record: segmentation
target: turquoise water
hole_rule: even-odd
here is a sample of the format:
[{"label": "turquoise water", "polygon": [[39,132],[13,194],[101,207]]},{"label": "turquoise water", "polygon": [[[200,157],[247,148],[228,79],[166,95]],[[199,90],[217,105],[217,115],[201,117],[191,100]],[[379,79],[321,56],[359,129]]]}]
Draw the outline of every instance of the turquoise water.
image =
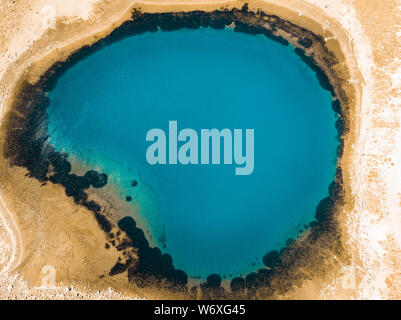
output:
[{"label": "turquoise water", "polygon": [[[109,176],[110,185],[117,186],[122,202],[128,195],[134,199],[129,203],[133,211],[125,213],[141,221],[150,241],[172,255],[175,266],[186,271],[191,276],[205,277],[211,273],[234,276],[247,273],[260,266],[263,255],[273,249],[280,249],[289,237],[295,237],[301,227],[313,220],[316,206],[321,199],[328,195],[327,188],[335,176],[337,136],[330,94],[320,87],[315,75],[292,50],[262,36],[247,35],[227,30],[198,29],[181,31],[148,33],[128,38],[104,48],[70,68],[60,79],[55,89],[49,93],[51,101],[48,109],[50,140],[57,150],[69,152],[75,159],[105,171]],[[254,171],[251,175],[241,176],[234,174],[236,165],[149,165],[145,159],[146,150],[151,143],[145,141],[146,133],[153,128],[160,128],[168,133],[168,120],[178,120],[178,129],[191,128],[199,133],[201,129],[255,129]],[[133,180],[139,181],[136,187],[130,186]]]}]

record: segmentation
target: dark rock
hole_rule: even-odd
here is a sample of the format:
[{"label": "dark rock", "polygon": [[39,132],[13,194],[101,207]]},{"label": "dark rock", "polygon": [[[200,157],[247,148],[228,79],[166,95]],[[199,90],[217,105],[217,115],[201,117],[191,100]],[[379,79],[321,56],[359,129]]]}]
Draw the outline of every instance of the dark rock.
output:
[{"label": "dark rock", "polygon": [[274,250],[269,252],[263,257],[263,262],[267,267],[272,268],[278,263],[280,259],[280,255],[279,255],[278,251]]},{"label": "dark rock", "polygon": [[93,170],[90,170],[86,172],[84,176],[94,188],[101,188],[107,184],[108,178],[106,174],[104,173],[99,174],[99,173]]},{"label": "dark rock", "polygon": [[220,275],[216,274],[212,274],[207,277],[207,285],[211,288],[216,288],[220,287],[222,280]]},{"label": "dark rock", "polygon": [[237,278],[232,279],[230,285],[230,287],[232,292],[236,292],[245,290],[245,281],[244,279],[240,277],[235,277]]}]

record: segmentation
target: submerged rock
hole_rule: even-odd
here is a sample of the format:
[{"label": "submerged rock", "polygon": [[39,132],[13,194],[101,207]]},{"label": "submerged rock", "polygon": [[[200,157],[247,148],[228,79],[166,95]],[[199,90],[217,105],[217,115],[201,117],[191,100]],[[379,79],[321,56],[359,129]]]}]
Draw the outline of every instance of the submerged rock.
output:
[{"label": "submerged rock", "polygon": [[84,176],[94,188],[101,188],[107,184],[108,178],[106,174],[104,173],[99,173],[93,170],[90,170],[86,172]]}]

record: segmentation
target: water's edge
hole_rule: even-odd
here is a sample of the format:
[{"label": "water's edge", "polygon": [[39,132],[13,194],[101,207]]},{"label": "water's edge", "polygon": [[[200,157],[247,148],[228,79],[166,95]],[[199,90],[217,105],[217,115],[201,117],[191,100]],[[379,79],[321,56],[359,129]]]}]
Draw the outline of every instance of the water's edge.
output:
[{"label": "water's edge", "polygon": [[[5,129],[7,133],[4,154],[13,165],[26,167],[31,176],[44,183],[49,182],[64,185],[67,195],[73,197],[76,203],[84,206],[93,212],[99,224],[117,249],[122,252],[122,257],[111,271],[110,276],[128,270],[129,280],[141,285],[156,284],[187,291],[188,277],[184,271],[175,270],[171,257],[167,254],[161,255],[159,248],[150,248],[142,230],[136,227],[135,221],[131,218],[124,218],[115,227],[107,218],[103,208],[97,203],[88,199],[87,189],[91,186],[99,189],[107,183],[107,175],[91,170],[81,177],[70,173],[71,167],[66,155],[55,151],[48,143],[47,116],[46,109],[50,103],[45,93],[54,88],[59,77],[72,65],[106,45],[111,44],[128,36],[161,29],[167,31],[189,28],[209,27],[221,30],[235,22],[234,31],[255,34],[264,34],[271,39],[285,45],[291,44],[295,46],[295,53],[301,57],[305,63],[315,71],[322,87],[330,92],[336,98],[333,102],[333,110],[340,115],[336,126],[340,139],[338,158],[342,156],[345,132],[347,127],[348,97],[340,86],[343,81],[331,67],[339,61],[326,47],[322,37],[282,19],[259,12],[251,12],[245,5],[242,9],[237,9],[208,12],[198,11],[174,13],[144,13],[133,11],[133,21],[127,21],[106,38],[100,40],[91,46],[86,46],[73,53],[67,61],[55,63],[34,85],[25,82],[11,109],[6,116]],[[267,253],[262,260],[268,268],[250,274],[244,278],[236,277],[231,282],[232,294],[242,294],[247,287],[247,297],[251,297],[253,292],[260,291],[265,297],[273,294],[272,283],[284,273],[294,267],[299,257],[308,255],[308,246],[304,243],[317,244],[321,237],[329,238],[330,249],[340,253],[342,248],[338,227],[335,217],[335,209],[343,200],[343,193],[341,169],[337,163],[336,177],[329,189],[329,196],[321,201],[316,210],[316,221],[311,223],[308,236],[301,243],[289,241],[287,248],[280,252],[274,251]],[[221,277],[213,274],[201,286],[204,297],[216,296],[225,297],[231,295],[220,288]],[[281,279],[280,291],[284,292],[291,287],[289,279]],[[284,31],[289,35],[287,40],[276,35],[278,30]]]}]

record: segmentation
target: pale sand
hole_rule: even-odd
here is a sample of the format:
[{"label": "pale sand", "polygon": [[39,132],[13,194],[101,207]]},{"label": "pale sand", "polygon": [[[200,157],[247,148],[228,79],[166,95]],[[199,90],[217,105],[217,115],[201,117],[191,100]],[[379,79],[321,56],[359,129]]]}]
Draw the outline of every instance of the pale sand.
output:
[{"label": "pale sand", "polygon": [[[304,298],[400,298],[401,243],[400,194],[401,153],[399,145],[401,140],[399,101],[400,74],[399,49],[397,42],[396,25],[401,23],[396,1],[388,0],[379,2],[362,0],[348,1],[282,0],[278,1],[250,1],[250,7],[259,7],[312,30],[323,34],[330,45],[332,37],[340,41],[357,95],[352,114],[351,134],[347,135],[345,150],[341,165],[343,170],[346,190],[347,204],[342,213],[345,239],[349,244],[352,264],[343,267],[343,277],[329,281],[318,279],[306,283],[298,290],[291,293],[287,297]],[[30,65],[43,57],[49,56],[31,70],[32,80],[55,60],[67,57],[70,52],[86,43],[92,43],[94,35],[102,38],[128,17],[131,1],[113,1],[112,5],[105,1],[69,1],[72,5],[62,5],[62,1],[52,2],[53,7],[46,6],[50,1],[29,1],[16,1],[15,7],[4,3],[0,4],[1,57],[0,64],[0,111],[4,112],[7,100],[17,80]],[[24,185],[18,194],[15,190],[1,190],[4,199],[0,231],[8,235],[0,238],[7,240],[0,243],[0,248],[9,248],[1,251],[10,255],[9,259],[4,259],[8,272],[17,266],[22,254],[22,245],[19,241],[18,225],[21,231],[24,248],[22,263],[16,270],[29,281],[29,285],[37,285],[43,261],[48,261],[59,266],[51,258],[55,249],[48,245],[50,233],[45,229],[46,240],[40,240],[32,238],[37,233],[32,230],[56,227],[50,212],[46,214],[46,208],[54,208],[57,204],[46,198],[41,211],[30,199],[36,195],[36,201],[42,203],[40,185],[30,180],[28,196]],[[66,206],[75,206],[67,199],[59,205],[63,208],[58,219],[65,221],[64,237],[54,236],[54,240],[61,241],[72,246],[61,258],[75,255],[78,259],[102,246],[102,237],[93,218],[81,208],[82,216],[75,220],[71,218]],[[210,10],[226,5],[242,4],[234,1],[147,1],[140,2],[143,9],[149,11],[189,10],[194,9]],[[0,285],[0,297],[35,297],[38,293],[33,291],[19,278],[13,278],[9,275]],[[61,278],[67,282],[70,278],[80,283],[87,277],[87,272],[101,273],[100,269],[109,267],[112,260],[94,264],[87,261],[83,266],[78,262],[69,277],[69,270],[61,271]],[[10,170],[6,173],[0,172],[0,178],[22,180],[23,170]],[[112,282],[98,283],[99,288],[111,286],[127,292],[124,284],[118,279]],[[48,255],[47,259],[31,257],[31,245],[43,247],[41,254]],[[50,187],[46,192],[61,200],[64,192],[59,188]],[[101,291],[97,297],[122,297],[114,291]],[[93,257],[98,263],[97,257],[113,256],[113,252],[94,252]],[[77,234],[89,234],[94,234],[89,240],[79,241]],[[31,220],[40,218],[39,223],[32,224],[26,211],[32,211]],[[5,203],[16,216],[16,224],[6,208]],[[93,298],[94,294],[84,289],[83,294]],[[85,225],[81,233],[76,231],[80,224]],[[16,290],[9,289],[10,282],[15,284]],[[95,241],[88,248],[87,241]],[[66,24],[60,24],[59,19],[65,20]],[[55,290],[48,294],[54,298]],[[61,297],[66,293],[60,288]],[[57,23],[51,19],[55,14]],[[47,290],[42,290],[41,297]],[[25,207],[28,202],[30,210]]]}]

